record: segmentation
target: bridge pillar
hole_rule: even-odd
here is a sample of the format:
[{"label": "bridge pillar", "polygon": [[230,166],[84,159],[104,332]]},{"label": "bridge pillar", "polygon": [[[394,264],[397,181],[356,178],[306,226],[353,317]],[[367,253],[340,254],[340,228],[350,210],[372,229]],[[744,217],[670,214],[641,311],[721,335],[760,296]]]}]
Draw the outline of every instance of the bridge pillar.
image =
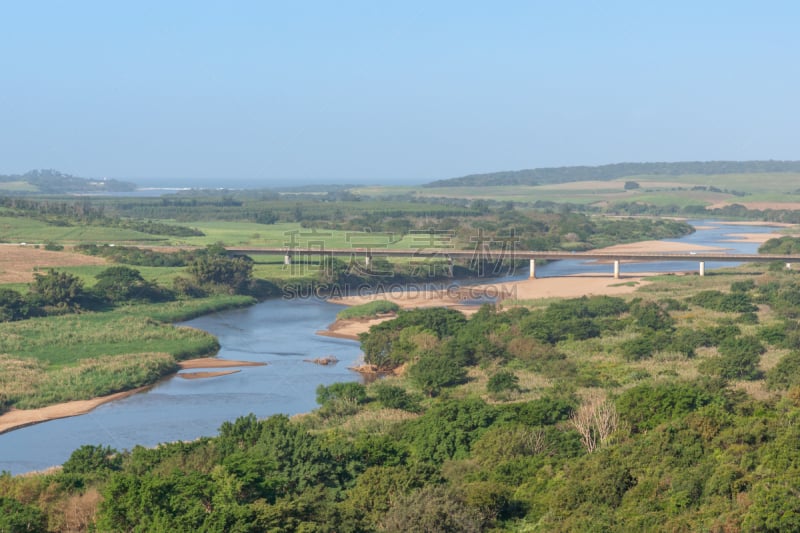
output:
[{"label": "bridge pillar", "polygon": [[792,267],[792,263],[786,263],[786,269],[791,269]]},{"label": "bridge pillar", "polygon": [[292,264],[292,258],[291,254],[286,253],[284,257],[284,265],[288,265],[287,266]]},{"label": "bridge pillar", "polygon": [[530,259],[529,262],[530,273],[529,274],[529,279],[534,279],[536,278],[535,271],[535,259]]},{"label": "bridge pillar", "polygon": [[448,255],[447,257],[448,267],[448,273],[449,277],[453,277],[454,273],[454,264],[452,256]]},{"label": "bridge pillar", "polygon": [[365,266],[368,271],[370,269],[372,257],[370,253],[366,253],[365,258]]},{"label": "bridge pillar", "polygon": [[699,274],[700,276],[704,276],[705,274],[705,263],[704,261],[700,261],[699,264]]},{"label": "bridge pillar", "polygon": [[619,279],[620,277],[620,261],[618,260],[614,260],[613,267],[613,275],[614,279]]}]

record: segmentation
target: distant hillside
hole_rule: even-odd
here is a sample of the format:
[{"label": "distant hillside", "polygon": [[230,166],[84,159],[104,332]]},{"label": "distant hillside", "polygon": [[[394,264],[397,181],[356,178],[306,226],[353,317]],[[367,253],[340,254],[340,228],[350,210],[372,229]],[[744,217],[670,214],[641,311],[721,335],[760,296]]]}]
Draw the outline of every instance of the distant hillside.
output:
[{"label": "distant hillside", "polygon": [[125,192],[136,190],[136,184],[112,179],[94,180],[77,177],[50,169],[45,170],[33,170],[21,175],[0,175],[0,194],[60,194],[83,193]]},{"label": "distant hillside", "polygon": [[430,187],[482,186],[513,185],[539,185],[579,181],[610,180],[640,175],[676,175],[695,174],[702,175],[755,173],[800,172],[800,161],[769,161],[724,161],[690,162],[621,163],[598,166],[582,166],[543,168],[469,175],[461,177],[434,181],[423,186]]}]

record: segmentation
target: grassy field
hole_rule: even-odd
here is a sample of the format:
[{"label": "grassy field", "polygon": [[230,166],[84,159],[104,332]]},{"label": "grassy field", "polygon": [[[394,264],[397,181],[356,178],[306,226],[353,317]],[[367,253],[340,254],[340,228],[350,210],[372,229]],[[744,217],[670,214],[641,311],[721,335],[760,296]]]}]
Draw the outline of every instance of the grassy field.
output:
[{"label": "grassy field", "polygon": [[[800,183],[800,174],[790,173],[762,173],[758,174],[681,175],[651,175],[631,176],[623,179],[604,181],[585,181],[533,186],[511,185],[507,186],[414,188],[410,187],[366,187],[352,189],[354,193],[378,198],[389,195],[410,194],[422,197],[439,197],[472,199],[510,200],[524,202],[547,201],[586,204],[597,202],[635,201],[652,203],[656,205],[676,205],[681,206],[700,203],[711,205],[720,202],[744,203],[754,201],[800,202],[797,183]],[[738,197],[728,193],[688,190],[695,186],[706,187],[712,186],[720,189],[745,192],[748,196]],[[640,184],[640,189],[624,190],[624,184],[628,181],[634,181]]]},{"label": "grassy field", "polygon": [[50,241],[68,244],[91,243],[147,243],[164,242],[165,238],[126,229],[82,225],[65,227],[52,225],[26,217],[16,217],[0,216],[0,242],[9,242],[44,243]]},{"label": "grassy field", "polygon": [[666,181],[688,187],[697,185],[702,186],[713,186],[724,189],[741,191],[754,194],[767,193],[773,193],[784,194],[797,191],[800,180],[800,174],[794,173],[755,173],[749,174],[691,175],[648,175],[627,177],[626,180],[639,182],[642,187],[647,187],[649,182],[661,182]]},{"label": "grassy field", "polygon": [[191,225],[204,233],[204,237],[191,237],[174,240],[176,244],[200,246],[222,242],[227,246],[280,247],[296,247],[300,249],[353,248],[418,248],[428,244],[428,239],[422,235],[412,235],[400,236],[395,234],[304,228],[298,223],[279,223],[270,225],[242,222],[198,222]]},{"label": "grassy field", "polygon": [[39,189],[35,186],[31,184],[26,181],[8,181],[6,182],[0,182],[0,192],[12,192],[16,193],[23,192],[37,192]]},{"label": "grassy field", "polygon": [[[170,287],[174,278],[184,273],[185,267],[159,267],[137,266],[130,267],[138,270],[144,279],[154,282],[166,287]],[[57,270],[68,272],[77,276],[83,280],[86,287],[90,289],[96,282],[96,275],[110,267],[115,265],[113,262],[106,265],[67,266],[57,268]]]},{"label": "grassy field", "polygon": [[123,309],[118,311],[76,314],[36,318],[23,321],[0,324],[0,352],[22,358],[31,358],[47,363],[51,369],[73,364],[83,359],[131,353],[158,352],[169,353],[179,360],[194,354],[204,354],[214,350],[215,342],[212,336],[199,331],[174,327],[137,314],[132,316]]},{"label": "grassy field", "polygon": [[219,348],[214,335],[199,330],[172,326],[170,322],[254,303],[253,298],[241,296],[218,296],[211,298],[125,307],[102,313],[86,313],[36,318],[18,322],[0,323],[0,407],[10,404],[20,408],[32,408],[70,400],[86,399],[153,383],[165,375],[175,371],[177,360],[214,354]]}]

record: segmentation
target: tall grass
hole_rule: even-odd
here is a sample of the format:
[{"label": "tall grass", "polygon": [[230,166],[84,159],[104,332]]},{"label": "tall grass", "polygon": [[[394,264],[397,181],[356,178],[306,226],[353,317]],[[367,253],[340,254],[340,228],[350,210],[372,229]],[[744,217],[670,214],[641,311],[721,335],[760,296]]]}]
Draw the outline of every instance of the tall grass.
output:
[{"label": "tall grass", "polygon": [[39,407],[68,400],[85,399],[126,390],[153,383],[165,375],[176,371],[177,360],[214,354],[220,348],[217,339],[209,333],[191,328],[172,326],[172,322],[254,303],[255,299],[245,296],[217,296],[203,299],[123,307],[107,312],[44,317],[15,322],[0,323],[0,355],[0,378],[0,412],[11,405],[21,408]]},{"label": "tall grass", "polygon": [[47,317],[18,322],[0,324],[0,352],[23,358],[31,358],[57,366],[69,365],[88,358],[139,352],[166,352],[179,359],[196,355],[212,353],[218,349],[216,338],[205,332],[188,328],[178,328],[146,317],[126,316],[115,313],[88,313],[81,315]]},{"label": "tall grass", "polygon": [[145,317],[164,322],[176,322],[189,320],[200,316],[232,309],[246,307],[254,304],[258,301],[251,296],[237,295],[215,295],[207,298],[175,301],[171,302],[133,306],[118,310],[119,313],[123,313],[128,316]]},{"label": "tall grass", "polygon": [[400,306],[393,302],[386,300],[377,300],[363,304],[347,308],[341,311],[337,315],[337,319],[345,319],[368,318],[376,317],[380,314],[395,312],[399,310]]},{"label": "tall grass", "polygon": [[163,377],[178,370],[175,359],[168,353],[135,353],[99,358],[84,359],[78,365],[51,372],[27,372],[23,365],[17,364],[19,370],[16,374],[17,384],[9,386],[7,395],[12,404],[17,408],[30,409],[67,401],[87,399],[123,391],[154,383]]}]

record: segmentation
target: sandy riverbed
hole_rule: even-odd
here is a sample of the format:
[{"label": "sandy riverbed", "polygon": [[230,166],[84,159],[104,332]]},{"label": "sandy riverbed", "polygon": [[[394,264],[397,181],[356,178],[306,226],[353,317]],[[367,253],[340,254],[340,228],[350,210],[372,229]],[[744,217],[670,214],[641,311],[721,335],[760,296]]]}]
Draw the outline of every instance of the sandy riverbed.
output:
[{"label": "sandy riverbed", "polygon": [[[626,275],[623,270],[620,279],[614,279],[611,275],[593,274],[531,279],[513,282],[488,284],[460,289],[424,291],[420,289],[403,292],[394,292],[375,295],[365,295],[340,298],[330,301],[345,305],[360,305],[376,299],[385,299],[395,302],[402,308],[430,307],[443,306],[461,310],[468,314],[476,311],[477,307],[462,305],[462,300],[482,296],[496,296],[500,299],[533,300],[551,298],[574,298],[586,295],[615,295],[628,294],[649,283],[646,278],[656,273],[639,273],[635,275]],[[597,251],[628,253],[682,252],[724,252],[724,247],[652,240],[611,246]],[[369,327],[387,318],[370,320],[337,320],[323,334],[342,338],[357,339],[360,333],[368,331]],[[742,233],[735,236],[745,242],[760,243],[779,235],[771,234]]]}]

